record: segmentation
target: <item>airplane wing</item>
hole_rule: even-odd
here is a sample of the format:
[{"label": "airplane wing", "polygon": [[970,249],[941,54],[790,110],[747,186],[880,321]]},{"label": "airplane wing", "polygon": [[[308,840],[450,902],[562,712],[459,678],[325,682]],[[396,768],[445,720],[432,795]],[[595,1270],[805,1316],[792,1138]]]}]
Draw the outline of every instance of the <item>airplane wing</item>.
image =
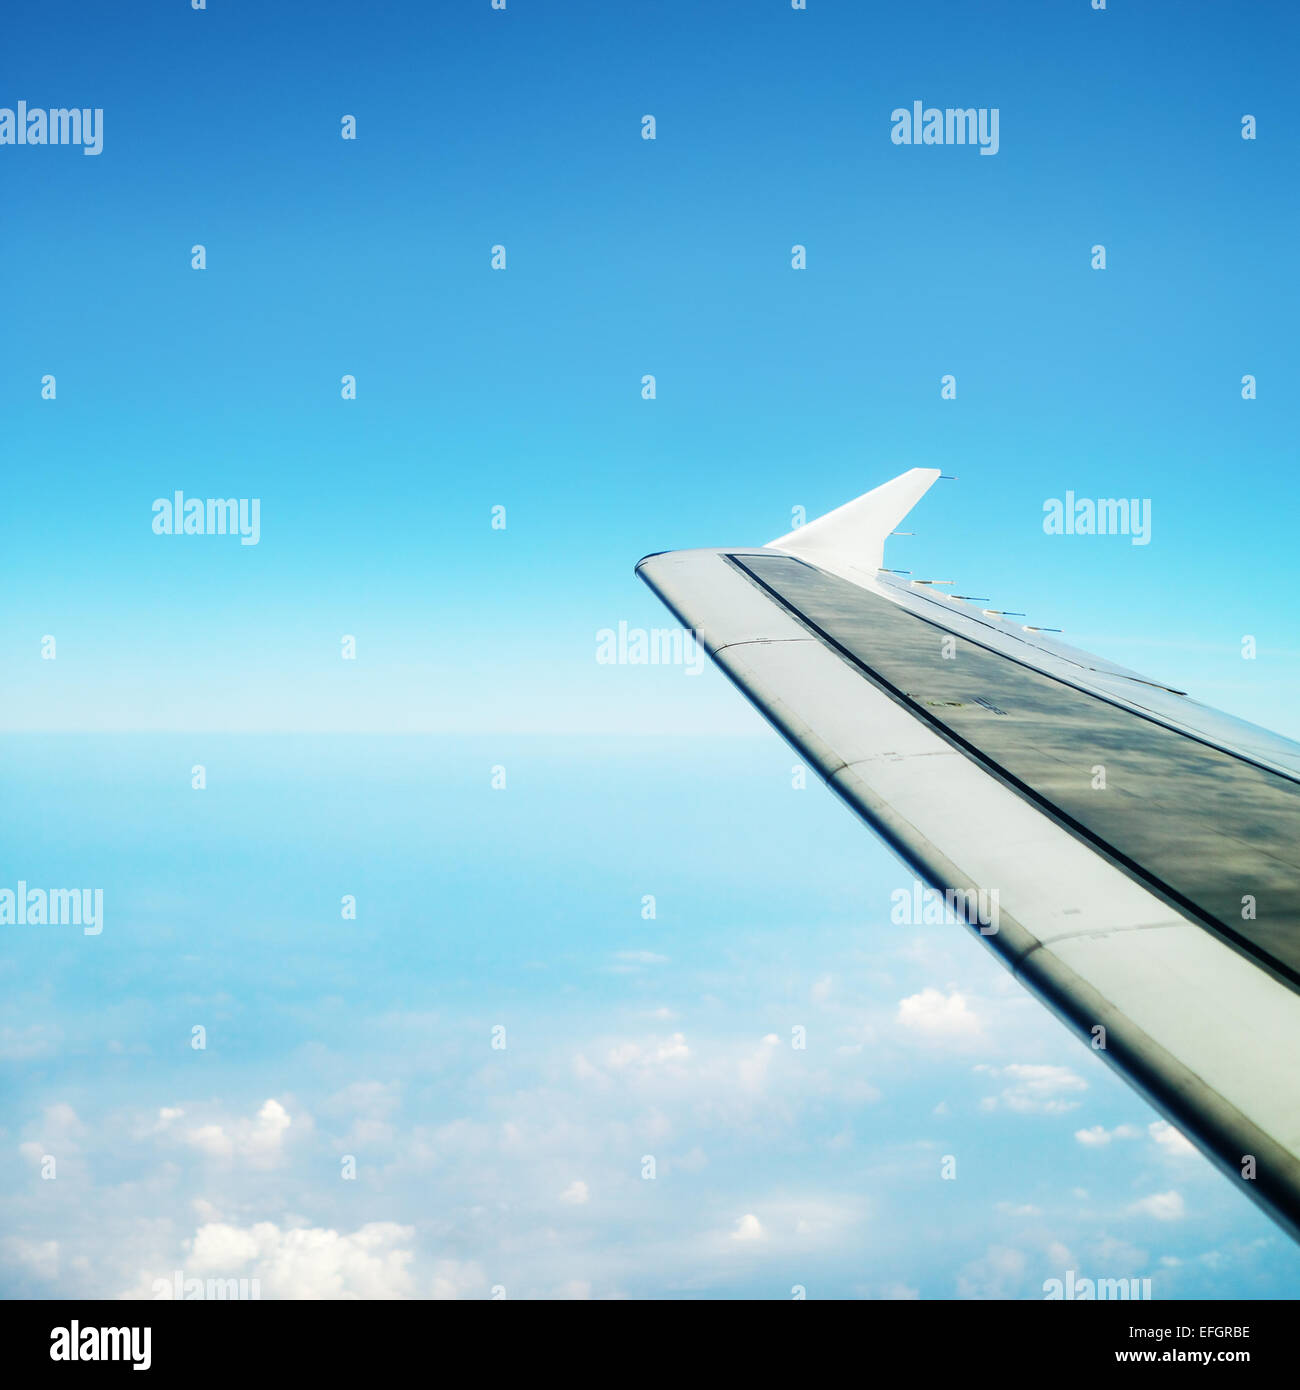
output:
[{"label": "airplane wing", "polygon": [[665,552],[643,558],[636,570],[749,700],[868,824],[977,931],[1008,968],[1295,1237],[1300,1233],[1300,746],[1199,704],[1183,693],[1012,622],[1005,615],[882,568],[885,539],[940,474],[914,469],[764,547]]}]

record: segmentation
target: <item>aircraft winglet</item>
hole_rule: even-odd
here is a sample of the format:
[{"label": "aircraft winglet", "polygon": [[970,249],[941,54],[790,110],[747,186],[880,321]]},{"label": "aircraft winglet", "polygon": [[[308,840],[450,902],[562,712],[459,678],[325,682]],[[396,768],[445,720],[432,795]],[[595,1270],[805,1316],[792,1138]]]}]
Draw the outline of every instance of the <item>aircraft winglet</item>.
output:
[{"label": "aircraft winglet", "polygon": [[941,475],[940,469],[913,468],[768,544],[767,548],[780,550],[850,579],[873,579],[883,564],[885,540]]}]

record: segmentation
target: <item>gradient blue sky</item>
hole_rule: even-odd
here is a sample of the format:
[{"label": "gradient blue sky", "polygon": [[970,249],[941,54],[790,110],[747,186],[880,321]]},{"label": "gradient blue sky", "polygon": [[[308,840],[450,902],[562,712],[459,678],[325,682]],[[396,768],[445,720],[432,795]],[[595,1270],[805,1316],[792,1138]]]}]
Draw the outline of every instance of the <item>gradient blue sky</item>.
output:
[{"label": "gradient blue sky", "polygon": [[[716,674],[595,664],[596,629],[668,621],[631,571],[642,553],[683,546],[760,543],[910,466],[944,469],[888,562],[944,578],[1234,713],[1297,737],[1294,595],[1297,151],[1293,6],[1070,4],[602,4],[214,4],[209,8],[58,4],[7,15],[0,105],[104,107],[105,151],[0,147],[4,289],[0,644],[3,883],[103,884],[108,926],[93,941],[5,931],[4,1273],[8,1292],[120,1293],[178,1267],[294,1268],[278,1292],[653,1294],[1035,1294],[1063,1271],[1158,1278],[1157,1296],[1293,1293],[1300,1258],[955,928],[890,928],[889,891],[911,879],[822,789],[791,789],[791,756]],[[153,535],[151,503],[175,491],[261,498],[261,543]],[[912,103],[999,108],[1001,151],[893,146],[889,112]],[[1150,498],[1153,542],[1043,535],[1042,504],[1065,494]],[[53,1185],[35,1176],[31,1145],[71,1156]],[[936,1155],[953,1152],[963,1176],[940,1186]],[[189,1027],[210,1020],[210,1051],[189,1051]],[[359,1181],[338,1180],[339,1153],[360,1155]],[[346,892],[364,905],[356,925],[337,920]],[[663,1156],[654,1184],[638,1177],[645,1152]]]}]

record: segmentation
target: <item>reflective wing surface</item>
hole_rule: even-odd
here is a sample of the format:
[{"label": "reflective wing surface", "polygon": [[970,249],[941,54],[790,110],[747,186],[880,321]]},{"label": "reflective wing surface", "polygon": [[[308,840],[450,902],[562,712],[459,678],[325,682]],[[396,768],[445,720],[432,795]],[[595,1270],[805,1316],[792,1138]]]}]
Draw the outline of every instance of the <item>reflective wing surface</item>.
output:
[{"label": "reflective wing surface", "polygon": [[914,470],[761,549],[675,551],[644,558],[637,570],[746,696],[840,795],[935,889],[953,892],[974,928],[1011,970],[1208,1153],[1240,1188],[1300,1236],[1300,746],[1202,706],[1177,691],[882,568],[884,539],[939,474]]}]

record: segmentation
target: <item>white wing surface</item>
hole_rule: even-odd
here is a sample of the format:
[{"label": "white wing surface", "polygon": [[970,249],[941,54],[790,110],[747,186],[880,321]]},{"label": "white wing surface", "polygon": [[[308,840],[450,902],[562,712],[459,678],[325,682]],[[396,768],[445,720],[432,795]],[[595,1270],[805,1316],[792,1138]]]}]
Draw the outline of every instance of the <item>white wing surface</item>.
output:
[{"label": "white wing surface", "polygon": [[747,697],[843,799],[933,887],[956,895],[957,907],[1007,967],[1219,1164],[1232,1181],[1300,1237],[1300,747],[972,603],[882,569],[885,539],[939,475],[916,468],[764,547],[667,552],[644,558],[637,571]]}]

